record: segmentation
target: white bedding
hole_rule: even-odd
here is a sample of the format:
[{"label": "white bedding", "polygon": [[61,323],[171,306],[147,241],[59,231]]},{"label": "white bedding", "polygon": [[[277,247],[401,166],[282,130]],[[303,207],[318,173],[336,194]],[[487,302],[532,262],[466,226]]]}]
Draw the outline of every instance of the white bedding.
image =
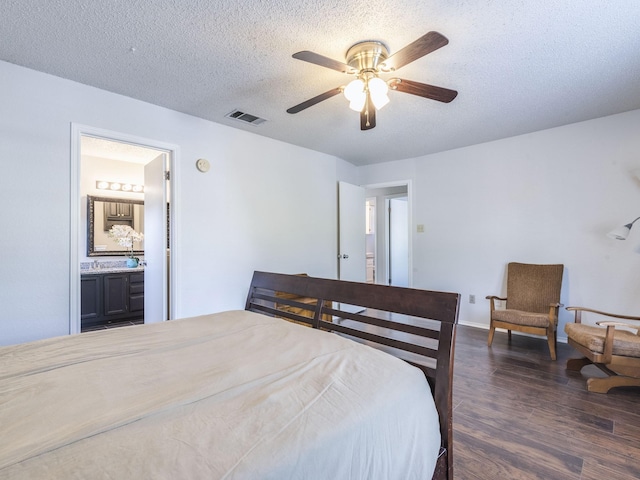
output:
[{"label": "white bedding", "polygon": [[421,371],[389,355],[332,334],[246,311],[234,311],[149,325],[108,330],[0,348],[0,478],[5,479],[285,479],[430,479],[440,445],[438,418],[429,388]]}]

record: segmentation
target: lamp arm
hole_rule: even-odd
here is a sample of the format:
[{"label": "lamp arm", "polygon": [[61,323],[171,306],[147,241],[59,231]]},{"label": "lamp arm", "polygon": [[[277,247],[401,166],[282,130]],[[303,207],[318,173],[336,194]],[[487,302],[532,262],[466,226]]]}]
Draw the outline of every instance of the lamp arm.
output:
[{"label": "lamp arm", "polygon": [[630,230],[631,228],[636,221],[640,220],[640,217],[637,217],[637,218],[625,226],[627,226]]}]

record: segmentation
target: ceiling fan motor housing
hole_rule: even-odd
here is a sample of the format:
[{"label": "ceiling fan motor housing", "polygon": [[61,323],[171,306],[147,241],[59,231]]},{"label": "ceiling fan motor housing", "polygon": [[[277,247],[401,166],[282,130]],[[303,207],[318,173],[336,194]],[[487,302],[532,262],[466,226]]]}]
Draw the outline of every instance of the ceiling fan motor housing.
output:
[{"label": "ceiling fan motor housing", "polygon": [[389,56],[388,49],[382,42],[376,41],[366,41],[357,43],[348,49],[346,56],[347,64],[356,70],[358,74],[366,72],[376,72],[379,65],[385,61]]}]

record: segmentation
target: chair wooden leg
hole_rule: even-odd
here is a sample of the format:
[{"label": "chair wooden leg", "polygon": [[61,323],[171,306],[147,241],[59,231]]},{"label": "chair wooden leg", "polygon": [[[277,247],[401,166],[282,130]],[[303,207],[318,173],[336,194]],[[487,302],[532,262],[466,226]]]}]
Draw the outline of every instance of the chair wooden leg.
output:
[{"label": "chair wooden leg", "polygon": [[547,332],[547,336],[550,354],[552,360],[555,361],[556,359],[556,344],[557,342],[555,329],[548,329]]},{"label": "chair wooden leg", "polygon": [[637,378],[616,375],[605,378],[589,378],[587,381],[587,389],[589,392],[600,393],[608,393],[610,388],[624,386],[640,386],[640,378]]},{"label": "chair wooden leg", "polygon": [[508,340],[510,343],[512,336],[512,331],[510,330],[508,330]]},{"label": "chair wooden leg", "polygon": [[492,323],[491,323],[489,331],[488,340],[488,346],[490,346],[492,345],[493,337],[494,339],[495,328]]},{"label": "chair wooden leg", "polygon": [[592,364],[591,360],[585,357],[581,358],[567,359],[566,370],[575,371],[580,371],[584,366]]}]

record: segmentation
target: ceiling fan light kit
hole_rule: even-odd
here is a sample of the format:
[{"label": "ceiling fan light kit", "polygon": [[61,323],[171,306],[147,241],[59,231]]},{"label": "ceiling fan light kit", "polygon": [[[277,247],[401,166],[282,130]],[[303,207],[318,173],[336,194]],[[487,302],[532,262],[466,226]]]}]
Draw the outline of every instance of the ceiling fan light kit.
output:
[{"label": "ceiling fan light kit", "polygon": [[358,43],[349,48],[346,54],[346,64],[309,51],[303,51],[292,54],[294,58],[355,76],[357,77],[346,86],[341,86],[328,91],[288,109],[288,113],[294,114],[334,96],[341,92],[349,102],[349,107],[353,110],[360,112],[361,131],[376,127],[375,112],[389,103],[388,90],[392,90],[415,95],[446,103],[451,102],[457,95],[457,91],[404,79],[394,78],[384,81],[379,75],[395,71],[403,66],[448,44],[448,40],[441,34],[431,31],[397,52],[390,56],[388,49],[381,41],[366,41]]}]

